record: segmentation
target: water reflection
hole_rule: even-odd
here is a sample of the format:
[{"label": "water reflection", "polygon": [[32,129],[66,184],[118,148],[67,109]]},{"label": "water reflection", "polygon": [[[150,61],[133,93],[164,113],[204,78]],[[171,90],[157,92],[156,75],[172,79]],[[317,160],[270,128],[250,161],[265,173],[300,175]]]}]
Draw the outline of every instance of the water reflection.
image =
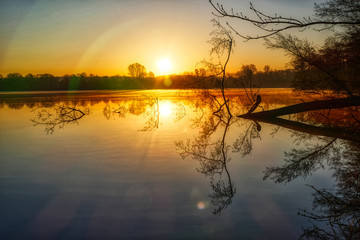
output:
[{"label": "water reflection", "polygon": [[78,106],[78,101],[73,101],[69,103],[65,102],[58,104],[50,100],[45,106],[35,105],[33,106],[32,110],[35,116],[31,121],[33,122],[34,126],[41,125],[45,127],[45,132],[51,134],[57,129],[61,129],[65,127],[65,125],[70,124],[79,124],[79,120],[86,116],[90,115],[90,108]]},{"label": "water reflection", "polygon": [[[305,117],[301,115],[292,116],[293,120],[279,119],[271,119],[265,122],[279,126],[270,134],[275,136],[281,126],[292,130],[292,139],[297,147],[284,152],[284,165],[279,167],[269,166],[264,170],[264,180],[270,179],[277,183],[283,183],[290,182],[298,178],[306,178],[325,166],[332,170],[335,183],[331,189],[319,189],[314,186],[309,186],[313,191],[313,210],[301,209],[298,214],[310,220],[312,226],[303,228],[303,232],[300,236],[301,239],[360,239],[360,173],[359,122],[356,116],[360,112],[350,109],[341,111],[342,117],[340,122],[336,111],[334,117],[329,114],[325,115],[318,111],[309,114]],[[261,139],[260,133],[262,128],[260,123],[255,121],[250,122],[243,132],[235,140],[232,145],[226,144],[226,136],[232,124],[238,122],[222,112],[213,109],[206,115],[203,110],[200,118],[194,121],[196,126],[201,126],[202,130],[198,136],[188,140],[175,142],[182,158],[191,158],[199,162],[198,172],[208,177],[212,191],[209,197],[213,206],[213,214],[219,214],[231,204],[236,191],[235,184],[231,179],[228,163],[231,159],[228,155],[230,149],[235,153],[239,153],[240,159],[252,153],[254,139]],[[309,122],[318,126],[310,125],[303,122]]]},{"label": "water reflection", "polygon": [[[209,197],[214,208],[212,213],[218,214],[227,207],[231,203],[236,191],[234,184],[231,179],[230,173],[226,164],[231,160],[228,153],[230,146],[226,144],[226,135],[229,129],[230,125],[234,123],[231,116],[225,119],[212,114],[212,118],[202,124],[202,131],[200,135],[192,140],[188,139],[187,141],[179,141],[175,143],[179,153],[183,159],[190,157],[199,162],[200,166],[197,170],[198,172],[210,178],[210,185],[213,192],[209,196]],[[218,128],[223,128],[223,132],[218,138],[212,139],[212,135],[214,135]],[[203,207],[201,204],[200,207],[199,208]]]},{"label": "water reflection", "polygon": [[[332,188],[325,189],[319,189],[315,186],[309,186],[313,191],[313,210],[301,209],[298,214],[311,220],[312,226],[304,229],[301,238],[306,239],[312,238],[317,239],[360,239],[360,233],[360,152],[359,144],[330,138],[321,138],[317,137],[317,141],[311,144],[303,144],[304,148],[297,148],[285,153],[284,165],[277,167],[266,167],[264,179],[270,178],[277,183],[281,183],[293,181],[297,178],[305,178],[326,165],[333,172],[333,176],[335,183]],[[298,143],[303,142],[309,143],[310,135],[296,134]]]},{"label": "water reflection", "polygon": [[[223,106],[219,101],[216,94],[209,93],[209,90],[202,92],[197,92],[197,96],[196,100],[193,104],[195,110],[199,114],[192,121],[192,128],[200,128],[199,135],[192,139],[182,140],[175,142],[178,152],[183,159],[187,158],[191,158],[199,162],[200,167],[196,170],[209,178],[210,186],[212,192],[208,195],[213,207],[212,213],[218,215],[231,204],[236,192],[236,188],[229,171],[228,164],[231,160],[229,152],[238,154],[244,157],[250,154],[252,150],[252,141],[260,137],[261,125],[255,121],[251,122],[242,123],[227,112]],[[246,127],[244,133],[237,134],[236,137],[231,137],[230,144],[228,143],[229,139],[228,134],[233,125]],[[236,98],[231,98],[227,103],[223,103],[229,105],[233,111],[242,111],[236,103],[240,100],[237,95]]]},{"label": "water reflection", "polygon": [[104,106],[103,113],[106,119],[110,119],[116,116],[121,118],[125,118],[127,114],[132,114],[137,116],[143,114],[145,115],[146,120],[144,126],[141,130],[144,131],[150,131],[158,129],[160,120],[160,113],[163,115],[168,115],[168,112],[166,112],[166,109],[160,111],[159,99],[155,96],[151,95],[142,95],[141,97],[134,99],[114,104],[113,105],[109,103]]},{"label": "water reflection", "polygon": [[[300,236],[301,239],[360,239],[360,233],[360,150],[359,146],[360,138],[359,132],[360,128],[358,119],[359,109],[351,108],[349,109],[341,110],[324,113],[320,111],[311,112],[307,114],[300,114],[292,116],[293,120],[277,119],[271,119],[265,122],[291,129],[293,141],[297,146],[289,151],[284,151],[284,164],[281,166],[270,166],[265,168],[264,175],[264,180],[270,179],[277,183],[287,183],[299,178],[305,179],[313,174],[320,169],[328,168],[328,170],[333,172],[334,184],[331,188],[318,189],[316,186],[308,185],[313,191],[313,210],[303,209],[299,210],[298,214],[309,219],[311,223],[311,227],[304,227],[303,232]],[[316,124],[315,126],[307,124],[308,123]]]},{"label": "water reflection", "polygon": [[[3,102],[2,107],[6,105],[12,109],[21,109],[25,106],[29,107],[34,116],[30,121],[36,126],[44,126],[45,133],[52,134],[57,130],[63,129],[67,124],[75,124],[79,125],[81,119],[86,116],[90,115],[94,104],[102,103],[104,101],[99,101],[95,100],[91,101],[78,98],[65,99],[60,97],[44,97],[46,98],[31,103],[27,103],[27,99],[19,99],[15,101],[11,98],[7,99]],[[105,119],[109,120],[117,118],[126,118],[128,114],[138,116],[142,115],[145,118],[143,126],[139,131],[152,131],[158,129],[161,124],[161,118],[164,119],[172,117],[174,122],[179,121],[186,116],[186,109],[183,103],[177,101],[161,100],[156,96],[152,94],[140,94],[142,95],[119,100],[107,101],[103,108],[102,112]]]},{"label": "water reflection", "polygon": [[[139,124],[133,132],[129,130],[123,139],[131,138],[130,134],[142,134],[136,140],[141,142],[131,141],[126,147],[133,147],[132,152],[144,150],[135,160],[142,163],[133,168],[138,169],[136,177],[142,179],[142,183],[135,182],[135,187],[128,187],[116,201],[121,201],[140,212],[145,210],[136,206],[146,206],[146,212],[154,206],[149,199],[151,191],[145,183],[159,177],[156,173],[149,178],[140,171],[152,171],[159,166],[145,161],[149,156],[164,162],[168,160],[159,147],[153,152],[144,143],[156,139],[155,144],[159,144],[156,133],[161,131],[169,122],[181,125],[175,135],[175,147],[168,139],[163,140],[184,159],[194,159],[197,165],[197,172],[206,177],[209,193],[206,200],[203,192],[191,193],[202,198],[196,198],[195,207],[205,213],[209,206],[215,215],[223,216],[232,211],[237,215],[239,206],[232,208],[239,198],[239,194],[243,189],[233,163],[243,162],[247,158],[262,163],[260,159],[252,159],[252,154],[263,151],[262,146],[269,143],[264,140],[270,133],[274,139],[282,134],[281,129],[287,129],[292,137],[284,140],[287,144],[281,163],[262,165],[264,179],[278,184],[291,183],[317,174],[318,170],[324,168],[332,173],[334,184],[328,188],[320,187],[315,183],[307,186],[312,192],[313,209],[301,207],[298,213],[302,218],[311,220],[311,225],[303,225],[302,238],[339,239],[359,239],[360,219],[360,159],[358,111],[351,110],[339,112],[333,111],[331,115],[318,112],[305,115],[298,115],[266,122],[259,122],[235,118],[227,115],[225,111],[220,110],[208,99],[190,94],[185,97],[165,97],[152,93],[130,94],[124,96],[101,97],[69,96],[57,97],[13,98],[6,100],[2,99],[1,108],[30,110],[32,124],[44,127],[46,133],[53,133],[72,124],[85,125],[93,118],[104,120],[100,124],[112,123],[111,128],[123,124],[125,120],[132,121],[139,118]],[[124,167],[124,172],[110,175],[115,179],[133,169],[124,164],[115,168],[123,161],[120,156],[125,153],[129,161],[133,161],[132,156],[124,151],[110,156],[115,161],[110,163],[103,160],[103,155],[98,158],[106,164],[100,164],[105,168],[107,163],[115,172]],[[109,135],[102,154],[111,153],[123,143]],[[234,111],[240,112],[244,111],[238,106],[239,94],[234,94],[230,102]],[[279,98],[280,102],[263,100],[264,108],[281,104],[284,98]],[[112,184],[132,181],[129,177],[114,182],[107,180]],[[113,134],[121,134],[131,125],[127,125],[117,132]],[[174,184],[175,188],[170,191],[175,194],[179,185]],[[87,155],[83,152],[75,152],[75,156]],[[80,166],[92,168],[86,158],[86,164]],[[95,180],[102,174],[108,176],[108,171],[95,176]],[[166,178],[172,174],[173,169],[165,169],[169,172]],[[100,116],[94,116],[96,111],[100,112]],[[192,132],[183,137],[184,132]],[[275,130],[269,133],[270,126]],[[177,205],[185,203],[178,200]],[[115,190],[111,189],[111,196]],[[185,118],[188,124],[183,123]],[[168,210],[174,207],[169,205]],[[90,210],[97,212],[96,208]],[[139,148],[134,147],[138,143]],[[166,131],[160,133],[165,135]],[[182,195],[183,200],[186,196]]]}]

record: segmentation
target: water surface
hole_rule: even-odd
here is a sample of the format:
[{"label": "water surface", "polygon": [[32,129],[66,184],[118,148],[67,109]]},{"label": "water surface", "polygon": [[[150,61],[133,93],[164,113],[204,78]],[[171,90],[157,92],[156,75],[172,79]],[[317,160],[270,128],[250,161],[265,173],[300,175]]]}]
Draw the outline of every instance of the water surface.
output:
[{"label": "water surface", "polygon": [[[212,114],[211,109],[192,93],[172,91],[125,91],[109,92],[100,92],[0,94],[0,239],[296,239],[303,233],[302,229],[312,226],[308,218],[300,215],[302,209],[313,210],[313,189],[331,189],[336,182],[333,177],[334,169],[328,163],[334,154],[328,151],[322,155],[321,162],[315,163],[312,169],[290,176],[291,181],[278,181],[279,177],[263,179],[267,168],[282,166],[291,153],[328,144],[333,148],[345,149],[346,140],[322,138],[269,124],[234,118],[228,120],[220,119]],[[267,109],[300,102],[299,97],[288,90],[283,89],[275,93],[271,90],[265,91],[263,107]],[[241,91],[232,91],[230,95],[235,102]],[[320,224],[324,229],[329,229],[326,225]],[[239,113],[244,109],[238,108]]]}]

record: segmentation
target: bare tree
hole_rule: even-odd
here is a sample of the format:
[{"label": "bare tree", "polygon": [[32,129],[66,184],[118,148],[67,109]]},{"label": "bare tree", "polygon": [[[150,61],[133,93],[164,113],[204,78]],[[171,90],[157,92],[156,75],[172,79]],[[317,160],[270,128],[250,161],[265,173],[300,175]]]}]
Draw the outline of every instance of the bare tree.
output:
[{"label": "bare tree", "polygon": [[253,76],[257,71],[256,67],[253,63],[249,65],[243,65],[241,69],[242,70],[238,72],[238,80],[240,84],[244,90],[245,91],[246,99],[244,102],[244,106],[248,109],[247,113],[251,113],[260,105],[261,101],[261,96],[259,92],[260,92],[261,83],[255,84],[253,81]]},{"label": "bare tree", "polygon": [[[323,3],[315,5],[315,18],[307,17],[299,19],[291,17],[287,17],[277,14],[273,15],[267,14],[256,8],[250,2],[250,9],[254,14],[252,17],[225,7],[222,4],[209,0],[215,11],[213,13],[216,17],[227,19],[233,19],[252,24],[256,28],[263,32],[258,35],[246,35],[239,32],[233,23],[226,22],[226,26],[233,32],[245,40],[261,39],[265,39],[268,47],[272,48],[285,50],[288,55],[292,57],[292,64],[299,73],[313,73],[313,68],[320,72],[319,78],[308,82],[306,78],[301,78],[299,82],[300,89],[305,86],[315,89],[319,88],[324,89],[334,90],[336,94],[343,93],[347,94],[349,99],[345,99],[336,104],[336,107],[340,108],[360,105],[360,98],[356,95],[360,95],[359,77],[358,73],[360,64],[360,5],[359,1],[349,0],[328,0]],[[312,26],[317,27],[317,30],[333,29],[337,26],[342,30],[335,33],[332,39],[328,39],[325,45],[320,48],[315,48],[306,40],[302,40],[290,35],[281,35],[280,33],[285,32],[290,29],[298,29],[302,32]],[[281,114],[285,115],[293,113],[333,107],[327,101],[325,105],[310,102],[305,105],[300,105],[283,109]],[[256,109],[252,108],[248,114],[239,116],[249,118],[253,117],[260,118],[258,113],[250,114]],[[275,117],[270,114],[263,113],[262,118]],[[310,75],[311,79],[315,75]],[[333,96],[336,98],[341,95]]]},{"label": "bare tree", "polygon": [[226,74],[227,68],[235,42],[230,31],[223,27],[219,21],[213,19],[212,21],[214,29],[210,34],[211,38],[208,42],[212,47],[210,53],[211,58],[215,58],[217,60],[212,59],[209,61],[203,61],[202,63],[207,69],[207,71],[211,74],[207,76],[203,73],[200,78],[199,82],[201,83],[202,80],[211,79],[215,81],[221,92],[221,100],[217,98],[216,94],[213,94],[208,88],[208,86],[204,86],[201,90],[201,94],[203,99],[209,99],[212,103],[216,105],[214,113],[219,115],[225,106],[228,115],[232,116],[230,109],[229,102],[225,95],[225,82],[227,78]]},{"label": "bare tree", "polygon": [[225,8],[221,3],[216,3],[212,0],[208,0],[216,12],[212,12],[215,16],[223,18],[236,19],[250,23],[256,28],[261,30],[263,34],[252,36],[254,35],[243,35],[230,24],[226,22],[227,26],[231,28],[237,35],[246,40],[259,39],[269,37],[290,29],[298,29],[302,31],[310,27],[315,26],[319,27],[318,31],[338,26],[354,29],[352,28],[359,28],[360,22],[360,5],[359,1],[353,0],[329,0],[319,4],[315,4],[315,10],[316,14],[315,19],[311,17],[306,17],[298,19],[291,17],[285,17],[278,14],[270,15],[254,7],[254,5],[250,2],[250,10],[254,13],[253,17],[245,15],[241,12],[234,11],[234,8],[229,9]]}]

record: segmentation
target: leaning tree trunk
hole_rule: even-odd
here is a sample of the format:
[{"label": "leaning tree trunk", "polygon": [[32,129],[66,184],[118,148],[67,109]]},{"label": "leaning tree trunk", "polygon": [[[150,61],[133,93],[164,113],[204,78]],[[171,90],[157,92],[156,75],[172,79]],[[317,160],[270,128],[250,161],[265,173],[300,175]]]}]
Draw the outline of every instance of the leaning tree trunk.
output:
[{"label": "leaning tree trunk", "polygon": [[298,113],[316,110],[329,109],[343,108],[356,106],[360,106],[360,97],[352,97],[336,99],[326,100],[320,100],[302,103],[297,104],[285,107],[259,112],[252,113],[250,112],[242,115],[238,115],[237,117],[253,119],[272,118],[280,116]]}]

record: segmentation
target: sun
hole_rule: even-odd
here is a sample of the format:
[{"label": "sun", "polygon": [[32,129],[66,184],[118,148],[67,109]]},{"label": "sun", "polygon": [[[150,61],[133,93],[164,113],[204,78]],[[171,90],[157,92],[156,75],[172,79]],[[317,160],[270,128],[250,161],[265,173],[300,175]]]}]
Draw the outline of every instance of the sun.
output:
[{"label": "sun", "polygon": [[172,68],[172,64],[169,58],[162,58],[157,61],[157,64],[159,75],[167,75],[171,73]]}]

